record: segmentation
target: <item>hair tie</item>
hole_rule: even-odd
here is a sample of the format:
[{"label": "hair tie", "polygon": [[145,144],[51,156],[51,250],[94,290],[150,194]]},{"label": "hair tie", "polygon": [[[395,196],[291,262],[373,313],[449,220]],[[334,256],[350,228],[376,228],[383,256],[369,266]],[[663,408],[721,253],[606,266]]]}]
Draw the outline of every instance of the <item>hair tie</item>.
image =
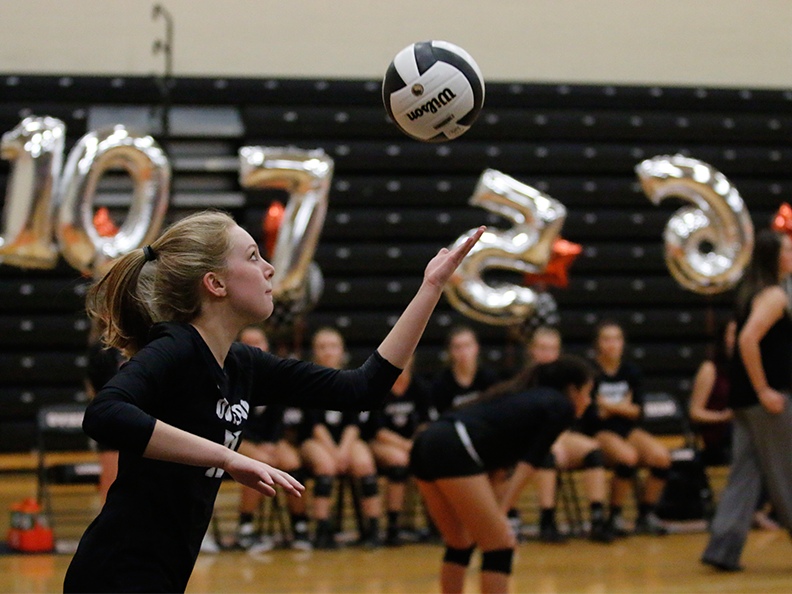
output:
[{"label": "hair tie", "polygon": [[144,257],[145,257],[145,261],[153,261],[157,258],[157,254],[156,253],[150,245],[146,245],[148,246],[143,247]]}]

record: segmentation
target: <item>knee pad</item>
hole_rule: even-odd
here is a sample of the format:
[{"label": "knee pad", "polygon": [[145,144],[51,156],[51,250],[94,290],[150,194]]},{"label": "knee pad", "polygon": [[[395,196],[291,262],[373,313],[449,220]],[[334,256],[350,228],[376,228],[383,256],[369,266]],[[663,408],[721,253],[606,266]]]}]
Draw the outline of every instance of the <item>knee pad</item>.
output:
[{"label": "knee pad", "polygon": [[308,477],[308,471],[301,467],[294,470],[289,473],[292,477],[304,485]]},{"label": "knee pad", "polygon": [[333,481],[334,477],[326,475],[319,475],[315,477],[313,493],[315,497],[330,497],[332,493]]},{"label": "knee pad", "polygon": [[548,451],[548,452],[539,465],[539,468],[552,470],[556,468],[556,460],[555,456],[552,451]]},{"label": "knee pad", "polygon": [[615,466],[614,472],[617,477],[621,479],[627,480],[631,479],[635,477],[637,471],[636,467],[624,464],[619,464]]},{"label": "knee pad", "polygon": [[583,460],[583,468],[585,469],[600,468],[604,466],[604,456],[601,450],[598,448],[593,450],[586,455]]},{"label": "knee pad", "polygon": [[404,483],[408,478],[410,473],[408,468],[404,466],[393,466],[388,469],[387,474],[390,481],[396,483]]},{"label": "knee pad", "polygon": [[360,479],[361,491],[363,498],[367,498],[376,496],[379,492],[377,475],[375,474],[365,476]]},{"label": "knee pad", "polygon": [[502,573],[507,575],[511,575],[513,561],[514,549],[509,548],[482,552],[481,571],[486,571]]},{"label": "knee pad", "polygon": [[660,480],[666,480],[668,476],[669,470],[668,468],[651,467],[650,472],[652,476]]},{"label": "knee pad", "polygon": [[465,549],[458,549],[450,547],[446,547],[445,553],[443,559],[443,563],[450,563],[466,567],[469,565],[475,546],[475,545]]}]

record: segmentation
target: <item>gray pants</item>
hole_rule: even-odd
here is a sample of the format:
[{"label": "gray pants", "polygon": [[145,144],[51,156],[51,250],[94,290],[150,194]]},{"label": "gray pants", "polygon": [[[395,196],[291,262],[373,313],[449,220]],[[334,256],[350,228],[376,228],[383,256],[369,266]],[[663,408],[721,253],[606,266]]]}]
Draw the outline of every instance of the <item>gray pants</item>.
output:
[{"label": "gray pants", "polygon": [[735,410],[733,433],[733,458],[727,485],[720,498],[715,516],[710,527],[711,536],[703,556],[705,560],[727,566],[737,567],[749,532],[760,495],[763,481],[767,488],[771,502],[782,524],[789,530],[792,526],[792,401],[788,397],[783,412],[777,415],[770,413],[761,405]]}]

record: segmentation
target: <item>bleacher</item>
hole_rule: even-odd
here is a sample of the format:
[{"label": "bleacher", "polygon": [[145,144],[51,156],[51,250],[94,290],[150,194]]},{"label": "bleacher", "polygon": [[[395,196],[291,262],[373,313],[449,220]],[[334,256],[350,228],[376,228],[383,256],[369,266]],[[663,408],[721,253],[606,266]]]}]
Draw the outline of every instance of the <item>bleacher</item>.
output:
[{"label": "bleacher", "polygon": [[[682,204],[667,200],[657,208],[643,195],[634,172],[635,164],[654,155],[681,153],[709,163],[729,177],[744,198],[757,228],[765,227],[782,202],[792,200],[792,91],[778,90],[490,83],[481,118],[465,136],[446,144],[424,144],[408,139],[388,121],[381,102],[379,81],[179,78],[171,80],[168,139],[160,136],[161,97],[157,80],[145,77],[0,76],[0,131],[12,130],[26,115],[55,116],[67,123],[67,152],[84,132],[119,122],[157,137],[170,157],[173,173],[169,221],[210,206],[228,210],[260,241],[262,219],[272,199],[285,199],[279,192],[243,189],[238,180],[238,148],[249,145],[323,148],[335,161],[328,213],[316,259],[324,276],[324,294],[307,321],[307,331],[329,324],[341,328],[356,364],[375,348],[419,285],[425,263],[438,250],[478,224],[504,224],[497,216],[467,204],[481,171],[494,168],[537,188],[563,203],[569,212],[562,236],[585,247],[571,267],[569,288],[551,290],[560,308],[560,327],[570,351],[587,354],[594,325],[605,318],[623,323],[629,340],[628,351],[645,372],[647,389],[685,396],[717,322],[729,312],[731,295],[703,296],[683,290],[666,270],[661,233],[669,215]],[[62,261],[52,270],[29,270],[0,265],[0,452],[25,452],[35,447],[35,413],[39,405],[84,400],[83,381],[88,324],[81,305],[88,281]],[[520,350],[508,328],[483,325],[466,318],[442,301],[419,349],[419,372],[438,369],[444,334],[453,323],[470,323],[480,332],[485,360],[501,369],[513,363]],[[131,181],[124,175],[109,174],[101,181],[96,201],[120,221],[130,200]],[[1,162],[0,183],[6,186],[10,166]]]}]

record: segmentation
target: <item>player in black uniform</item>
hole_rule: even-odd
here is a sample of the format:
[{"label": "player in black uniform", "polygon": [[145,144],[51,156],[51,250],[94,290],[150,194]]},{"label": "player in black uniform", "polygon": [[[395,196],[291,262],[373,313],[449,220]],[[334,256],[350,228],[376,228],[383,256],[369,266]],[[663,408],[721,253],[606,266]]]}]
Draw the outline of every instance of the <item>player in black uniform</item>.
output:
[{"label": "player in black uniform", "polygon": [[[411,467],[431,516],[441,533],[446,547],[441,573],[441,591],[446,592],[462,592],[465,572],[475,546],[482,550],[481,591],[494,593],[507,591],[516,539],[505,514],[517,499],[520,492],[549,451],[554,441],[589,404],[594,372],[585,360],[564,354],[555,362],[536,366],[528,382],[529,390],[486,398],[446,413],[416,437],[411,454]],[[486,473],[516,464],[505,490],[497,495]]]},{"label": "player in black uniform", "polygon": [[625,340],[622,328],[615,322],[605,321],[598,326],[595,339],[596,364],[599,372],[593,392],[593,403],[585,414],[581,424],[581,430],[597,439],[608,463],[614,467],[611,489],[611,502],[608,527],[615,536],[624,536],[626,531],[622,523],[621,513],[624,500],[633,487],[633,481],[638,467],[649,468],[649,474],[642,489],[634,531],[640,534],[663,535],[668,531],[654,513],[654,508],[662,493],[671,463],[670,452],[660,441],[638,425],[642,414],[643,396],[641,374],[635,365],[623,359]]},{"label": "player in black uniform", "polygon": [[[265,406],[253,408],[243,431],[238,452],[285,471],[301,482],[305,481],[305,473],[302,460],[298,450],[286,435],[287,427],[292,427],[295,410],[299,418],[298,423],[302,418],[302,410],[279,406]],[[270,549],[275,545],[267,535],[258,535],[253,521],[263,496],[259,491],[242,486],[239,507],[239,523],[236,533],[236,544],[240,547],[255,552],[262,552]],[[312,548],[308,532],[308,520],[305,500],[301,498],[289,498],[288,503],[291,520],[292,536],[290,547],[301,550],[308,550]],[[258,325],[251,325],[240,333],[239,342],[256,347],[264,351],[269,351],[269,343],[265,332]]]},{"label": "player in black uniform", "polygon": [[408,464],[414,436],[418,428],[429,421],[429,409],[431,405],[431,391],[427,382],[413,374],[414,359],[411,360],[396,381],[388,396],[382,409],[360,414],[369,416],[362,428],[362,436],[368,441],[378,467],[388,477],[387,498],[388,525],[385,545],[395,546],[401,543],[399,523],[404,503],[406,483],[409,477]]},{"label": "player in black uniform", "polygon": [[473,329],[467,326],[456,326],[449,331],[447,338],[446,352],[448,357],[448,366],[438,374],[433,384],[432,390],[433,406],[439,414],[473,400],[498,381],[498,376],[492,369],[480,363],[479,358],[480,345],[476,334]]},{"label": "player in black uniform", "polygon": [[441,250],[428,265],[418,293],[376,351],[360,368],[343,372],[292,359],[283,359],[233,341],[244,326],[266,319],[272,312],[272,266],[261,258],[254,239],[225,214],[210,212],[190,216],[171,226],[155,243],[121,257],[89,294],[88,308],[106,326],[105,342],[132,357],[89,405],[83,422],[87,434],[120,450],[119,471],[102,511],[85,532],[65,576],[65,592],[184,592],[208,525],[221,478],[225,474],[272,497],[277,486],[298,497],[305,488],[286,473],[236,452],[242,428],[252,406],[275,403],[322,408],[367,409],[383,398],[413,352],[447,280],[484,229],[455,251]]}]

